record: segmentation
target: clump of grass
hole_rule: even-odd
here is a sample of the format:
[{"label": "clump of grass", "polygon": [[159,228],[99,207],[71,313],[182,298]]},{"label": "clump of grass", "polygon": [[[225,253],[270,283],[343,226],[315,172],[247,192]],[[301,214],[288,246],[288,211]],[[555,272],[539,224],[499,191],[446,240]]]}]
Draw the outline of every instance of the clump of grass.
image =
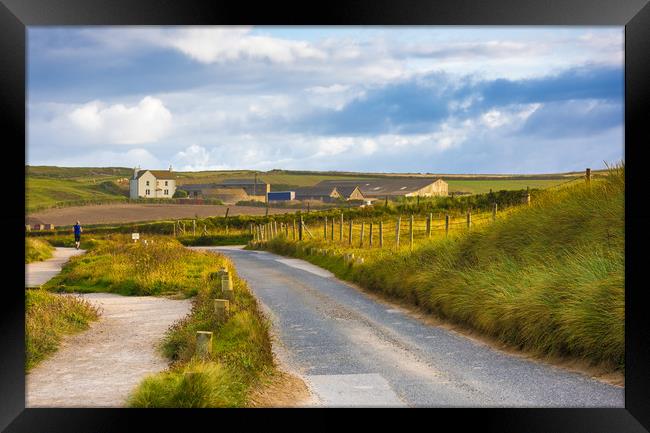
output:
[{"label": "clump of grass", "polygon": [[28,237],[25,241],[25,263],[29,263],[33,262],[46,260],[52,257],[54,248],[51,244],[44,240],[35,238]]},{"label": "clump of grass", "polygon": [[[173,363],[170,370],[149,377],[142,382],[130,397],[128,405],[134,407],[241,407],[247,405],[249,392],[266,374],[273,374],[274,366],[267,322],[260,313],[256,300],[251,294],[245,282],[237,277],[230,261],[220,255],[215,255],[215,259],[228,268],[233,275],[234,297],[227,320],[221,322],[215,317],[213,299],[221,294],[213,288],[219,283],[219,279],[211,279],[210,283],[201,289],[194,300],[192,312],[189,316],[173,325],[168,331],[161,347],[163,353]],[[196,355],[196,334],[199,330],[213,332],[212,354],[206,359],[199,359]]]},{"label": "clump of grass", "polygon": [[163,237],[149,237],[147,246],[142,242],[133,243],[125,236],[116,236],[111,239],[96,241],[93,248],[85,255],[73,257],[63,269],[61,273],[48,282],[45,287],[55,291],[76,292],[112,292],[124,295],[146,295],[181,294],[188,297],[196,294],[202,286],[206,285],[210,273],[218,271],[220,264],[213,254],[188,250],[175,240]]},{"label": "clump of grass", "polygon": [[98,319],[99,313],[97,308],[85,300],[77,296],[65,296],[53,294],[40,289],[34,289],[25,291],[26,309],[26,355],[25,368],[27,372],[50,354],[58,349],[61,339],[65,335],[75,333],[87,329],[90,322]]},{"label": "clump of grass", "polygon": [[[314,241],[295,243],[280,237],[265,244],[269,249],[282,254],[302,257],[362,286],[394,298],[404,299],[450,321],[466,325],[521,349],[545,356],[550,355],[577,358],[622,371],[624,360],[624,167],[616,167],[604,178],[591,182],[591,187],[579,183],[539,194],[531,206],[522,206],[493,223],[454,237],[418,243],[412,253],[407,251],[349,249]],[[366,259],[363,265],[351,265],[343,261],[341,254],[352,251]],[[309,247],[327,247],[333,254],[325,256],[309,254]]]}]

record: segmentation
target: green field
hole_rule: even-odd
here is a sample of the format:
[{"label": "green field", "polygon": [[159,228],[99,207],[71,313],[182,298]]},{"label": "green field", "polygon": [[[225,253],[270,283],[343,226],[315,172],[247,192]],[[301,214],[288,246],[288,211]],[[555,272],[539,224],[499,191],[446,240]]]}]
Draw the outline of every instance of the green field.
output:
[{"label": "green field", "polygon": [[[134,170],[127,168],[97,168],[29,166],[26,169],[27,211],[31,212],[59,206],[81,205],[112,201],[124,201],[128,199],[128,183],[117,183],[118,179],[130,178]],[[429,175],[433,177],[441,177],[449,183],[449,192],[471,194],[486,193],[490,191],[547,188],[567,181],[583,174],[571,173],[525,175],[487,175],[455,174]],[[277,191],[314,185],[324,180],[362,180],[396,176],[394,174],[334,172],[319,172],[276,170],[265,172],[257,172],[258,179],[271,184],[271,190]],[[227,171],[175,172],[179,185],[194,183],[215,183],[225,179],[240,178],[253,178],[256,172],[249,170]],[[593,171],[594,178],[601,172]]]},{"label": "green field", "polygon": [[88,204],[93,202],[116,201],[127,201],[128,190],[121,188],[111,180],[99,180],[95,181],[88,179],[67,179],[34,177],[26,176],[26,203],[27,213],[67,204]]}]

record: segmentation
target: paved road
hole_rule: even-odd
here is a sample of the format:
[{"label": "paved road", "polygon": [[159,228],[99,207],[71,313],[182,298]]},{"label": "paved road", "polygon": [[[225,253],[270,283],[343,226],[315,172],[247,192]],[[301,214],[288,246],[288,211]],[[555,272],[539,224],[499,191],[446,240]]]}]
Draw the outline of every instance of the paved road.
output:
[{"label": "paved road", "polygon": [[38,262],[33,262],[25,265],[25,287],[34,287],[42,285],[61,271],[62,267],[69,259],[71,257],[85,252],[85,250],[78,250],[74,248],[65,248],[57,247],[53,253],[53,257],[47,260]]},{"label": "paved road", "polygon": [[289,362],[320,398],[321,404],[330,406],[514,407],[624,407],[624,389],[594,380],[586,376],[507,354],[439,327],[427,325],[400,310],[377,302],[356,289],[334,278],[329,272],[298,259],[290,259],[265,252],[243,250],[230,247],[212,247],[233,260],[240,275],[247,280],[256,295],[270,312],[274,328]]}]

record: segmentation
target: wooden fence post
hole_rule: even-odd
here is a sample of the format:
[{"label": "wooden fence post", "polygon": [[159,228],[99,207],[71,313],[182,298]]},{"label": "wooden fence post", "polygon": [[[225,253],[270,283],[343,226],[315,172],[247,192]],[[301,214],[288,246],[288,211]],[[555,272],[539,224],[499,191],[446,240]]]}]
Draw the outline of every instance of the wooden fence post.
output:
[{"label": "wooden fence post", "polygon": [[334,240],[334,217],[332,217],[331,222],[330,235],[332,243]]},{"label": "wooden fence post", "polygon": [[340,215],[340,219],[339,234],[339,241],[342,242],[343,240],[343,227],[344,221],[343,214],[341,211]]},{"label": "wooden fence post", "polygon": [[401,216],[399,216],[396,222],[396,231],[395,246],[397,250],[399,247],[399,243],[401,220]]},{"label": "wooden fence post", "polygon": [[432,214],[430,213],[427,218],[426,224],[426,228],[427,238],[430,238],[431,236],[432,222]]},{"label": "wooden fence post", "polygon": [[497,209],[497,203],[495,203],[493,204],[492,215],[492,220],[493,222],[496,221]]},{"label": "wooden fence post", "polygon": [[364,232],[364,222],[361,223],[360,241],[360,248],[363,248]]},{"label": "wooden fence post", "polygon": [[303,239],[303,227],[304,225],[303,218],[301,215],[300,219],[299,232],[298,231],[299,237],[299,241],[302,241]]},{"label": "wooden fence post", "polygon": [[585,177],[586,184],[589,188],[591,184],[591,170],[590,168],[586,168]]},{"label": "wooden fence post", "polygon": [[410,250],[414,249],[413,248],[414,235],[413,231],[414,217],[411,213],[409,225],[410,233]]},{"label": "wooden fence post", "polygon": [[373,224],[372,220],[369,224],[369,247],[372,248],[373,244]]},{"label": "wooden fence post", "polygon": [[467,228],[470,229],[471,227],[471,211],[472,210],[468,209],[467,214]]},{"label": "wooden fence post", "polygon": [[325,216],[324,219],[324,241],[327,241],[327,216]]},{"label": "wooden fence post", "polygon": [[173,223],[173,236],[176,237],[176,223]]},{"label": "wooden fence post", "polygon": [[530,205],[531,201],[531,197],[529,189],[529,187],[527,187],[526,194],[526,204],[529,205]]},{"label": "wooden fence post", "polygon": [[353,227],[353,221],[351,218],[349,221],[349,238],[348,243],[351,247],[352,243]]},{"label": "wooden fence post", "polygon": [[196,236],[196,221],[194,218],[193,223],[193,236]]},{"label": "wooden fence post", "polygon": [[448,237],[449,229],[449,214],[446,214],[445,217],[445,236]]},{"label": "wooden fence post", "polygon": [[380,220],[379,225],[379,247],[382,248],[383,248],[383,222],[384,221]]}]

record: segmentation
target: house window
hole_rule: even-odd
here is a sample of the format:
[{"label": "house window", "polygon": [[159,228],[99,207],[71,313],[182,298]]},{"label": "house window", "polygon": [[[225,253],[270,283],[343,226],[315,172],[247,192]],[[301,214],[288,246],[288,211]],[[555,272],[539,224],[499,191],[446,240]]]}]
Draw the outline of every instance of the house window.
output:
[{"label": "house window", "polygon": [[168,186],[168,181],[165,181],[165,186]]},{"label": "house window", "polygon": [[149,181],[146,181],[146,186],[149,186],[150,185]]},{"label": "house window", "polygon": [[145,193],[146,195],[150,195],[150,190],[148,189],[146,189]]},{"label": "house window", "polygon": [[168,195],[168,191],[166,188],[164,191],[164,195]]}]

